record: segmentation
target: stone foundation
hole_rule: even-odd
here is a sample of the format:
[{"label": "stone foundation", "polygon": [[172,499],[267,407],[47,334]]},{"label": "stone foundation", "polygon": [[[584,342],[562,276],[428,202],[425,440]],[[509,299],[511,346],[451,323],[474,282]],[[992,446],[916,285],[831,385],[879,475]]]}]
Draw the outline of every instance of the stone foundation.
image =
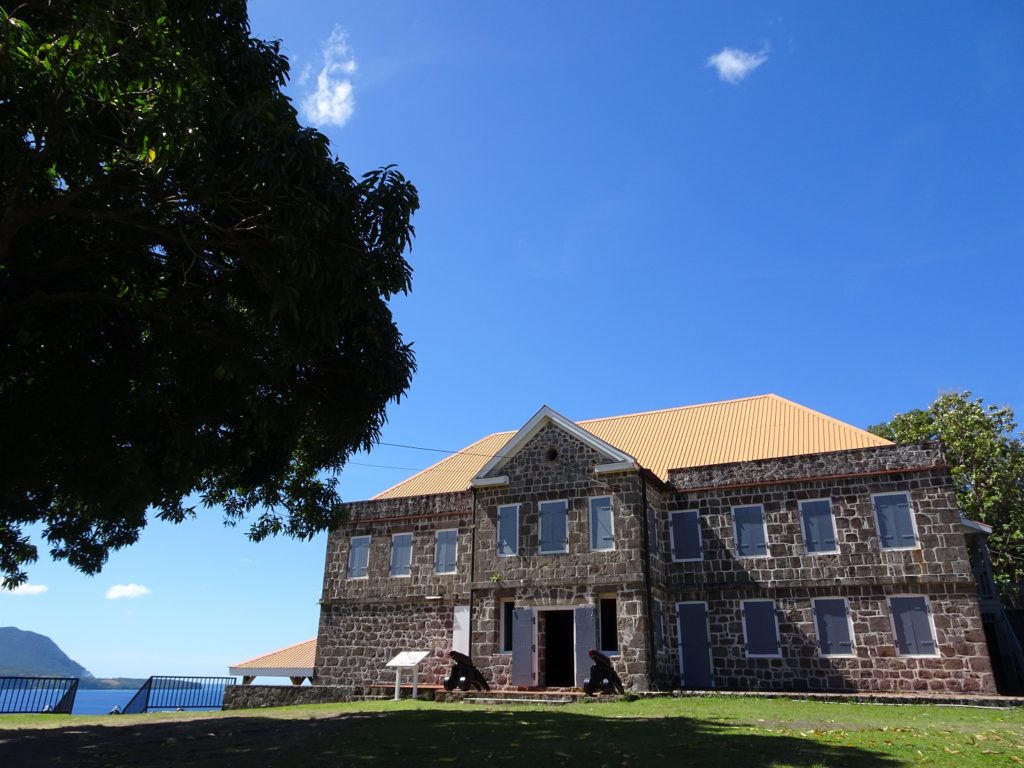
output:
[{"label": "stone foundation", "polygon": [[306,686],[233,685],[225,688],[223,710],[249,709],[306,704],[345,702],[353,700],[353,691],[350,687],[321,685]]}]

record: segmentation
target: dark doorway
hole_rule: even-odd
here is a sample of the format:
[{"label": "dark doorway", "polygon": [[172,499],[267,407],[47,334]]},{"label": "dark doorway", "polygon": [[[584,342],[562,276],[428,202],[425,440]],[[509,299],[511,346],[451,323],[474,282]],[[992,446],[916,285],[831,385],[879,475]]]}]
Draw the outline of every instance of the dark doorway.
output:
[{"label": "dark doorway", "polygon": [[572,611],[568,610],[543,611],[544,625],[544,667],[543,686],[571,687],[575,686],[574,663],[574,624]]}]

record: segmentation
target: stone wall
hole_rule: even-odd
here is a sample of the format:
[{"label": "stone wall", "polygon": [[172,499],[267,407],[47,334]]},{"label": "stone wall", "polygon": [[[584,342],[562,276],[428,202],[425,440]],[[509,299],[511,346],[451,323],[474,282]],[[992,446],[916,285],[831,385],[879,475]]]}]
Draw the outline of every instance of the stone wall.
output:
[{"label": "stone wall", "polygon": [[302,686],[237,685],[225,687],[223,710],[249,709],[306,704],[314,704],[351,701],[354,693],[350,687],[322,685]]}]

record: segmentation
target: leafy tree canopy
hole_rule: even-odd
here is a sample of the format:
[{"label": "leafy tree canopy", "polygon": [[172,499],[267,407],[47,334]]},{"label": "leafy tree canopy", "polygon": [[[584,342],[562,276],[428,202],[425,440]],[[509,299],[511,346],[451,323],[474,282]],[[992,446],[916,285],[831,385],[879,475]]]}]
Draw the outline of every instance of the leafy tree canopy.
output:
[{"label": "leafy tree canopy", "polygon": [[318,131],[302,127],[282,90],[289,68],[276,43],[250,37],[245,0],[40,0],[0,7],[0,431],[0,573],[9,587],[25,580],[24,566],[39,555],[25,530],[37,524],[53,555],[90,574],[101,569],[109,551],[135,542],[149,511],[176,522],[191,515],[190,494],[223,508],[230,523],[249,515],[253,539],[281,532],[305,538],[331,524],[338,497],[333,476],[352,452],[377,440],[388,403],[407,391],[415,357],[393,322],[387,300],[410,289],[411,270],[403,255],[411,243],[418,192],[393,167],[384,167],[355,180]]},{"label": "leafy tree canopy", "polygon": [[1012,409],[1006,406],[986,405],[981,398],[973,399],[971,392],[956,392],[942,395],[925,410],[914,410],[894,416],[889,422],[869,427],[869,431],[884,438],[903,443],[924,440],[937,440],[942,443],[957,491],[957,503],[967,516],[990,525],[994,528],[989,544],[996,580],[1006,585],[1024,582],[1024,442],[1021,434],[1015,433],[1017,427]]}]

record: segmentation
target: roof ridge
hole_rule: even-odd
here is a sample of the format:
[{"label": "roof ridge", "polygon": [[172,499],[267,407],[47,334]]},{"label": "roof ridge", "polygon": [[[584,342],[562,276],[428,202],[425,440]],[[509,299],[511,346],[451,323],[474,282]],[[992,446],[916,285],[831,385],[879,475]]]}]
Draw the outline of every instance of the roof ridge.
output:
[{"label": "roof ridge", "polygon": [[[852,424],[843,421],[824,413],[811,408],[795,401],[792,401],[777,395],[772,396],[789,404],[800,410],[824,419],[837,425],[858,432],[868,434],[883,440],[886,439],[872,433],[867,430]],[[890,443],[893,441],[885,441]]]},{"label": "roof ridge", "polygon": [[767,393],[759,395],[742,397],[704,403],[698,403],[630,413],[582,420],[576,422],[577,424],[590,423],[625,418],[677,411],[694,408],[698,408],[766,398],[775,398],[789,402],[793,402],[772,393]]}]

